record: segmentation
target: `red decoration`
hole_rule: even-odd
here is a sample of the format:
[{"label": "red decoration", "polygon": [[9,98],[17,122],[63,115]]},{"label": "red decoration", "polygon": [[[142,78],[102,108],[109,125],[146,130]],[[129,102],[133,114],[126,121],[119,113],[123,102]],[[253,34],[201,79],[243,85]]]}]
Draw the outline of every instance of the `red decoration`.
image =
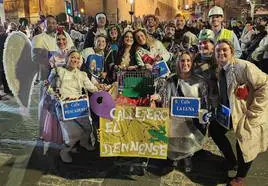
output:
[{"label": "red decoration", "polygon": [[154,59],[147,54],[146,53],[143,57],[142,55],[142,59],[145,64],[147,63],[151,65],[153,65],[155,61]]},{"label": "red decoration", "polygon": [[131,98],[123,96],[119,96],[116,100],[116,104],[118,105],[122,105],[123,107],[123,105],[134,106],[148,106],[150,105],[150,101],[149,98]]},{"label": "red decoration", "polygon": [[57,27],[56,33],[57,32],[59,34],[64,34],[64,27]]},{"label": "red decoration", "polygon": [[248,86],[244,85],[240,86],[238,86],[235,92],[235,95],[240,99],[247,100],[248,94],[249,94],[249,90]]}]

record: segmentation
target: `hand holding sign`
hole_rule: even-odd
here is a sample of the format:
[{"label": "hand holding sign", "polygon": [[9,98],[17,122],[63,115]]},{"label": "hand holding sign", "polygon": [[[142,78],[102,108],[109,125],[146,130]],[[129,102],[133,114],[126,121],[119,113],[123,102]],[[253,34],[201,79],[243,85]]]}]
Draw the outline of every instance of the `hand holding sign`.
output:
[{"label": "hand holding sign", "polygon": [[169,75],[170,73],[170,68],[169,70],[168,66],[165,61],[159,61],[161,62],[156,62],[158,63],[154,64],[153,68],[155,69],[159,69],[159,77],[165,77]]},{"label": "hand holding sign", "polygon": [[199,123],[202,124],[208,124],[210,119],[212,116],[212,112],[210,112],[206,109],[200,109],[199,112],[199,116],[198,120],[199,118]]}]

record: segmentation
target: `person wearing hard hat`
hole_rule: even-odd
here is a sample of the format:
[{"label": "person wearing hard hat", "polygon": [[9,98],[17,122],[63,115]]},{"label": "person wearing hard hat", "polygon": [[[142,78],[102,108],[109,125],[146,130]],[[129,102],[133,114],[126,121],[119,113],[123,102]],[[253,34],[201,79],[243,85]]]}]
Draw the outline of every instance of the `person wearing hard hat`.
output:
[{"label": "person wearing hard hat", "polygon": [[[213,31],[209,29],[202,29],[199,34],[198,39],[199,43],[198,44],[198,53],[194,60],[195,67],[194,72],[196,75],[200,76],[210,85],[208,89],[208,98],[209,104],[211,107],[211,109],[216,108],[217,99],[218,92],[217,94],[217,89],[216,68],[216,64],[213,53],[214,55],[215,36]],[[205,131],[205,125],[204,127],[203,125],[204,129],[200,131],[206,132]]]},{"label": "person wearing hard hat", "polygon": [[196,66],[195,67],[195,73],[199,74],[201,76],[207,80],[210,75],[210,68],[215,64],[213,61],[214,48],[215,40],[214,42],[215,37],[214,33],[212,30],[208,29],[202,29],[199,34],[198,39],[198,53],[194,60]]},{"label": "person wearing hard hat", "polygon": [[235,50],[235,57],[240,58],[240,57],[242,53],[238,38],[237,37],[234,32],[223,27],[224,15],[223,10],[222,8],[218,6],[215,6],[210,9],[208,14],[209,18],[209,21],[211,28],[213,31],[215,35],[215,41],[221,40],[222,39],[226,39],[232,42],[233,45]]}]

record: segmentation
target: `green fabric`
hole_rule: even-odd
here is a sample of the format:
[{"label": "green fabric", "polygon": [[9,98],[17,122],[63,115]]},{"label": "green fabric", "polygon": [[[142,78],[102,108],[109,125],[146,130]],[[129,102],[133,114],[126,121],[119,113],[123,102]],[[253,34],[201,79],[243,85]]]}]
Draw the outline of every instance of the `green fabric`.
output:
[{"label": "green fabric", "polygon": [[129,97],[146,97],[149,93],[149,95],[154,93],[153,80],[152,78],[146,77],[126,77],[124,80],[123,91],[123,95]]}]

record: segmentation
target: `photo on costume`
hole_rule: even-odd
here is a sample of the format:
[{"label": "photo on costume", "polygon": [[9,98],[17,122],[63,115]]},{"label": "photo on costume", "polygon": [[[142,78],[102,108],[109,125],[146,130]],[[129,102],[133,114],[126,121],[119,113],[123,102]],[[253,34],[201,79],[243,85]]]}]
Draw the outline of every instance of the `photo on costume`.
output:
[{"label": "photo on costume", "polygon": [[93,76],[97,77],[101,74],[100,73],[104,71],[104,56],[97,55],[95,54],[91,54],[93,55],[89,55],[86,62],[86,68]]}]

